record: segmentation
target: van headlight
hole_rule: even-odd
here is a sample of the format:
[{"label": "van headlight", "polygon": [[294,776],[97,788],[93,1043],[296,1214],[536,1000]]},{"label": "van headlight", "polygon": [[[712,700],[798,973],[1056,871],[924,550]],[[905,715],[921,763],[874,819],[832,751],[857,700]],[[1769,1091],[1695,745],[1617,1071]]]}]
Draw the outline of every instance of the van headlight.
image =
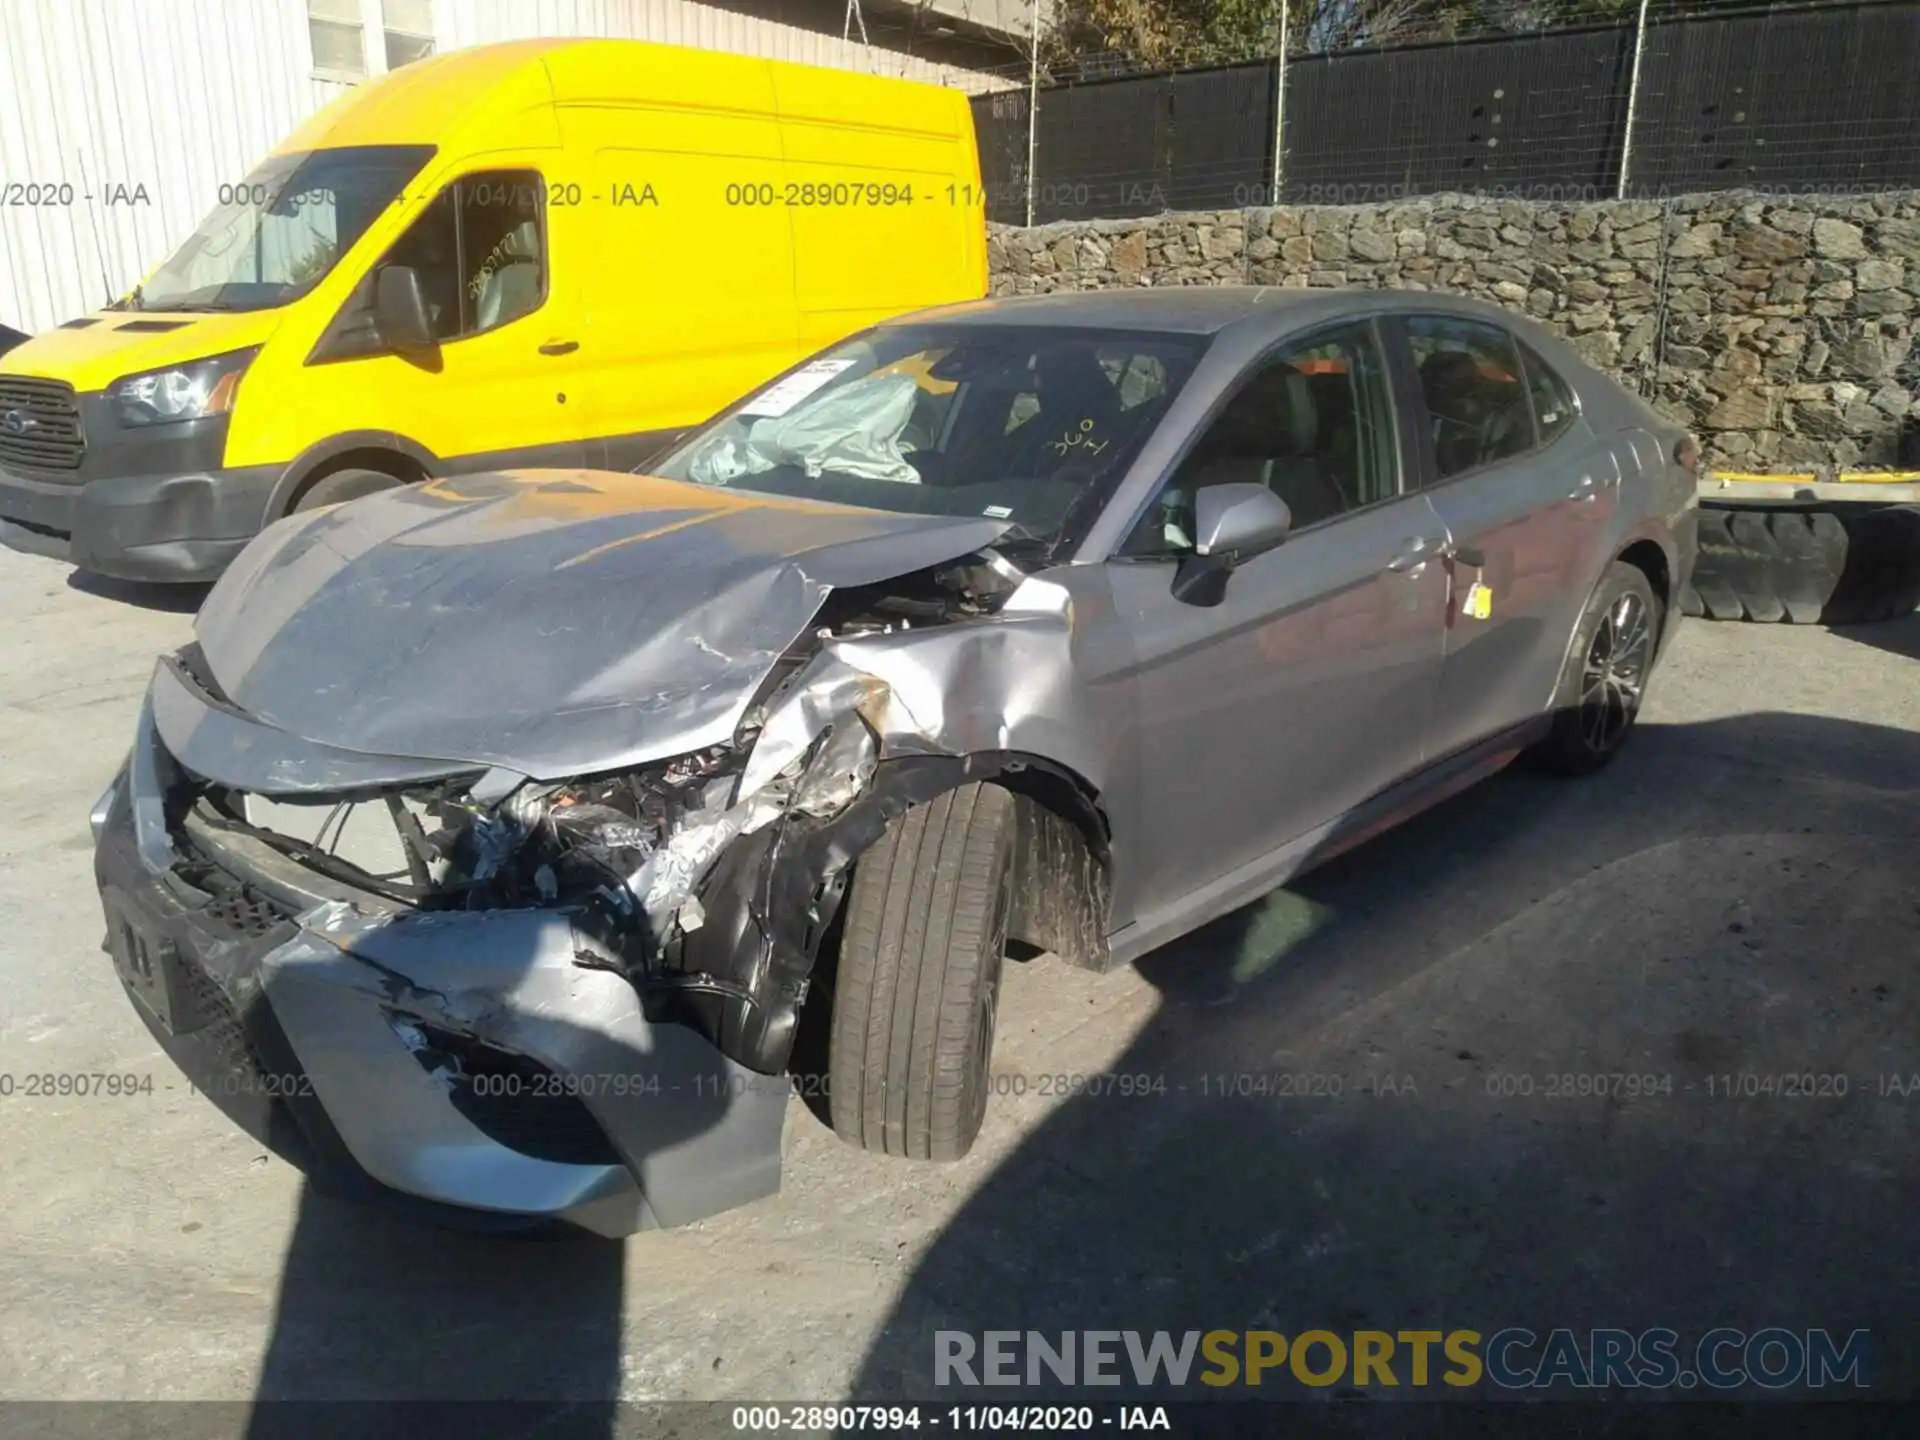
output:
[{"label": "van headlight", "polygon": [[107,388],[107,397],[112,403],[116,421],[124,428],[180,422],[225,413],[232,409],[239,381],[258,349],[254,347],[175,367],[122,377]]}]

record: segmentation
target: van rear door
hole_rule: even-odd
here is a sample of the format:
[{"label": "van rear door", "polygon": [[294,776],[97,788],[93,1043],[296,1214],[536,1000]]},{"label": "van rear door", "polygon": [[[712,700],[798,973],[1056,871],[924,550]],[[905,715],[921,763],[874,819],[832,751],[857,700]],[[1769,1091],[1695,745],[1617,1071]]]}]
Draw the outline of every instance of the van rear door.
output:
[{"label": "van rear door", "polygon": [[801,66],[772,66],[781,123],[795,240],[796,291],[804,349],[816,349],[872,324],[921,307],[979,298],[986,292],[984,207],[967,98],[939,87]]},{"label": "van rear door", "polygon": [[562,130],[568,155],[590,156],[592,255],[585,277],[587,316],[582,377],[608,439],[605,463],[618,467],[638,463],[657,435],[695,425],[793,362],[799,349],[793,294],[793,238],[767,64],[739,57],[649,46],[582,48],[557,52],[552,61]]}]

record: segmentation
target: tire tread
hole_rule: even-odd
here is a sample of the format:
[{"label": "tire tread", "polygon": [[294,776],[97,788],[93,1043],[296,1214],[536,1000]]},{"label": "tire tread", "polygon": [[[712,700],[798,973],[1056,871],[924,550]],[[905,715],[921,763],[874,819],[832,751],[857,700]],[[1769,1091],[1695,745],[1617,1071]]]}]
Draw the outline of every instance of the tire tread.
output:
[{"label": "tire tread", "polygon": [[1848,624],[1896,618],[1920,608],[1920,510],[1902,506],[1799,510],[1770,507],[1702,509],[1699,520],[1699,551],[1692,582],[1679,600],[1683,613],[1730,621]]},{"label": "tire tread", "polygon": [[913,1159],[950,1159],[966,1153],[978,1123],[968,1099],[987,1077],[975,1074],[975,1020],[981,985],[997,983],[1000,942],[994,923],[1011,861],[1014,817],[1013,795],[993,785],[970,784],[908,809],[858,862],[847,897],[829,1044],[829,1107],[837,1135],[860,1148]]}]

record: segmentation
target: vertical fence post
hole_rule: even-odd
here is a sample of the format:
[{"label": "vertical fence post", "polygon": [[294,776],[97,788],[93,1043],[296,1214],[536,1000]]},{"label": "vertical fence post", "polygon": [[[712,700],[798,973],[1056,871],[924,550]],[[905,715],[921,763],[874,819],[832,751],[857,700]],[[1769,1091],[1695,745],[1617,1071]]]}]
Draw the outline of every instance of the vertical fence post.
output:
[{"label": "vertical fence post", "polygon": [[1624,200],[1627,194],[1631,151],[1639,91],[1649,0],[1639,0],[1634,39],[1634,45],[1627,110],[1616,198]]},{"label": "vertical fence post", "polygon": [[1279,206],[1283,167],[1284,120],[1289,18],[1289,0],[1280,0],[1280,30],[1276,53],[1275,115],[1274,126],[1274,150],[1270,181],[1269,204]]},{"label": "vertical fence post", "polygon": [[1037,151],[1037,99],[1039,68],[1039,0],[1030,0],[1030,68],[1025,225],[1030,228],[1035,224],[1035,162]]}]

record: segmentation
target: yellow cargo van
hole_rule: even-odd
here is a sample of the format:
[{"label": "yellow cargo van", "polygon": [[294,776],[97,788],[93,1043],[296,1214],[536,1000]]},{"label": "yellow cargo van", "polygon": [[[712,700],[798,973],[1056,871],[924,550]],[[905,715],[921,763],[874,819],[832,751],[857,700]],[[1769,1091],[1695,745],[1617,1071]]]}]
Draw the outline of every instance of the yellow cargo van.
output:
[{"label": "yellow cargo van", "polygon": [[629,469],[684,429],[841,335],[907,309],[984,295],[987,286],[984,215],[970,109],[961,92],[901,81],[641,42],[538,40],[467,49],[413,64],[353,91],[307,121],[246,179],[222,188],[218,207],[181,247],[120,302],[35,337],[0,358],[0,540],[119,577],[189,581],[215,576],[263,525],[286,513],[433,476],[532,464]]}]

